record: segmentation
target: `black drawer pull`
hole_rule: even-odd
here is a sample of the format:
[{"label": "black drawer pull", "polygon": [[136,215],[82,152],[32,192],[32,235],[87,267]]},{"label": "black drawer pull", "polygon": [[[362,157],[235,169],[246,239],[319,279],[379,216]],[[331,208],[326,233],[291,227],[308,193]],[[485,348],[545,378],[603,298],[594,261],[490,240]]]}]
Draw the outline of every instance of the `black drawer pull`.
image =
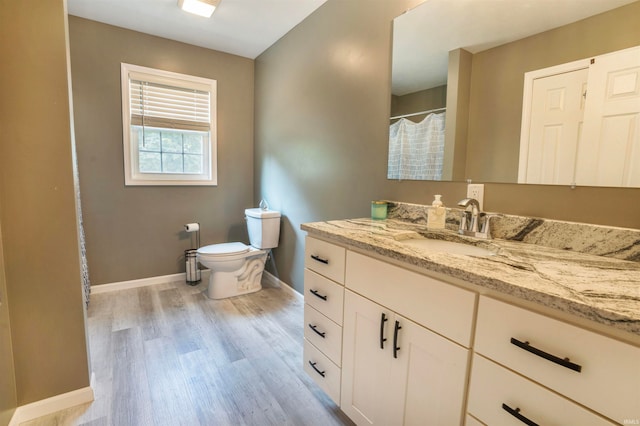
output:
[{"label": "black drawer pull", "polygon": [[570,362],[569,358],[560,358],[536,348],[530,345],[528,341],[523,342],[518,340],[512,337],[509,341],[513,344],[533,354],[555,363],[564,367],[572,370],[577,372],[581,372],[582,366],[574,363]]},{"label": "black drawer pull", "polygon": [[311,362],[309,359],[309,363],[312,368],[320,375],[323,377],[325,377],[325,371],[320,371],[316,366],[317,363],[315,362]]},{"label": "black drawer pull", "polygon": [[314,295],[319,298],[325,301],[327,301],[327,297],[328,296],[319,294],[316,290],[312,289],[308,290]]},{"label": "black drawer pull", "polygon": [[310,255],[310,256],[312,259],[324,264],[329,264],[329,260],[327,259],[321,258],[320,256],[316,255]]},{"label": "black drawer pull", "polygon": [[502,407],[502,408],[510,414],[515,417],[523,423],[529,426],[538,426],[538,424],[529,419],[520,413],[520,408],[517,408],[513,409],[504,403],[503,402]]},{"label": "black drawer pull", "polygon": [[317,330],[317,326],[309,323],[308,326],[317,334],[323,338],[325,338],[325,332],[321,332]]},{"label": "black drawer pull", "polygon": [[397,359],[397,352],[401,349],[399,348],[401,347],[397,346],[398,340],[398,331],[402,328],[400,325],[399,321],[396,320],[395,323],[394,332],[393,353],[393,357]]},{"label": "black drawer pull", "polygon": [[384,336],[384,323],[389,320],[386,317],[384,311],[381,315],[380,328],[380,348],[384,350],[384,343],[387,339]]}]

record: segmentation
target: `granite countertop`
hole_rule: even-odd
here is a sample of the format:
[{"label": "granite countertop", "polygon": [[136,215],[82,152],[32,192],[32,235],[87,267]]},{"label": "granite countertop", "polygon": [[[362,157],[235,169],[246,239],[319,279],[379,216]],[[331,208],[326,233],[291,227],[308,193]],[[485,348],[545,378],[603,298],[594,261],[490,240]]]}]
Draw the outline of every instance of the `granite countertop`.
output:
[{"label": "granite countertop", "polygon": [[[431,271],[436,272],[505,294],[553,308],[640,336],[640,263],[636,262],[525,243],[498,239],[486,240],[462,236],[451,230],[436,231],[428,230],[424,225],[391,219],[376,221],[369,219],[352,219],[301,224],[301,229],[313,236],[317,236],[381,255]],[[413,247],[403,243],[405,239],[426,238],[462,242],[491,250],[492,256],[477,256],[447,253]]]}]

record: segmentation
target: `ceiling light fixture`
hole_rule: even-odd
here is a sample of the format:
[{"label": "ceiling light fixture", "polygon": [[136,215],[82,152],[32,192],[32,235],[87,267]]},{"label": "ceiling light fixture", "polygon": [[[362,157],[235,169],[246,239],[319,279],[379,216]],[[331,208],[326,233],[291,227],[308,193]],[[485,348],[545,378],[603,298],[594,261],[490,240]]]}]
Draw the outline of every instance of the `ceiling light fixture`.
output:
[{"label": "ceiling light fixture", "polygon": [[178,4],[181,9],[187,12],[208,18],[211,16],[221,0],[178,0]]}]

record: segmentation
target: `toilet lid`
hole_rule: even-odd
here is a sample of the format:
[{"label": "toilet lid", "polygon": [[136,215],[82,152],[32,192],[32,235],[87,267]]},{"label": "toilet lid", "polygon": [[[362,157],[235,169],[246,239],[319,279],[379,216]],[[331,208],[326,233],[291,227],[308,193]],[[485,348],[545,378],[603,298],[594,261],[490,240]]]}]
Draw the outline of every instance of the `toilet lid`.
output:
[{"label": "toilet lid", "polygon": [[281,217],[281,213],[277,211],[271,210],[264,210],[260,208],[252,208],[248,209],[245,209],[245,215],[251,217],[260,219],[279,218]]},{"label": "toilet lid", "polygon": [[214,244],[202,247],[196,251],[200,254],[207,255],[219,256],[232,255],[248,252],[250,248],[246,245],[240,242],[233,242],[229,243]]}]

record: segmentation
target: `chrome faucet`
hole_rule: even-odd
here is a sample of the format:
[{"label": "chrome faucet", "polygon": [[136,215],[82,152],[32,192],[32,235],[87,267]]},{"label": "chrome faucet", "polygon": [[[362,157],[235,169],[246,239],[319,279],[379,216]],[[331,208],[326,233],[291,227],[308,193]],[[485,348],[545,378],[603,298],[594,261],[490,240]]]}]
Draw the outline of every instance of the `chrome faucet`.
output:
[{"label": "chrome faucet", "polygon": [[[466,198],[458,202],[458,206],[466,208],[461,217],[459,233],[463,233],[462,231],[478,232],[478,219],[480,212],[480,208],[478,200],[471,198]],[[469,219],[468,215],[469,207],[471,207],[471,216]]]},{"label": "chrome faucet", "polygon": [[500,216],[496,214],[485,214],[481,230],[479,230],[481,212],[478,200],[471,198],[466,198],[458,202],[458,206],[466,209],[461,212],[460,224],[458,233],[464,235],[487,239],[491,239],[491,232],[490,221],[492,217]]}]

